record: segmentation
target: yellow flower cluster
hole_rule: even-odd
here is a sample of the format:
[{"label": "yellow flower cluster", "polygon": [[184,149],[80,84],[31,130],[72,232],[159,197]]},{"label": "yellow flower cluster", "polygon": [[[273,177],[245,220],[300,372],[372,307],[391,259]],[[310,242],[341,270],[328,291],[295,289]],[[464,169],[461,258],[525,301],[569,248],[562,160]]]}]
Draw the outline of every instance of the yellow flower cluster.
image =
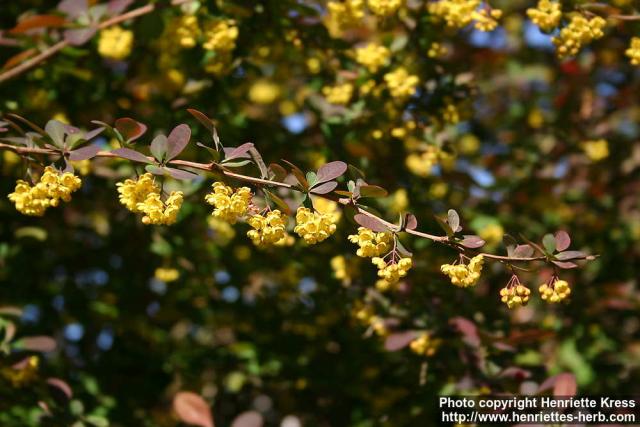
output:
[{"label": "yellow flower cluster", "polygon": [[153,175],[149,173],[145,173],[136,180],[128,179],[121,183],[116,184],[120,202],[129,210],[135,213],[144,213],[142,220],[143,224],[166,225],[175,223],[177,219],[177,215],[183,203],[183,193],[180,191],[172,191],[166,201],[161,200],[161,188],[154,182]]},{"label": "yellow flower cluster", "polygon": [[183,202],[183,193],[180,191],[172,191],[166,201],[162,201],[160,193],[149,193],[143,202],[137,204],[137,210],[145,214],[142,219],[142,222],[147,225],[151,224],[156,225],[169,225],[176,222],[178,214]]},{"label": "yellow flower cluster", "polygon": [[0,371],[0,374],[10,382],[12,386],[16,388],[24,386],[36,380],[38,374],[39,360],[38,356],[30,356],[26,363],[18,368],[10,366],[3,367]]},{"label": "yellow flower cluster", "polygon": [[549,32],[555,29],[560,23],[562,16],[561,5],[559,2],[548,0],[539,0],[536,7],[527,9],[527,14],[531,21],[539,27],[543,31]]},{"label": "yellow flower cluster", "polygon": [[429,145],[423,152],[415,152],[408,155],[405,160],[405,164],[410,171],[415,175],[423,177],[426,177],[430,175],[433,167],[437,164],[440,157],[440,151],[437,147]]},{"label": "yellow flower cluster", "polygon": [[384,79],[391,95],[395,98],[403,98],[408,97],[414,94],[419,83],[419,79],[418,76],[409,74],[407,70],[403,67],[400,67],[384,75]]},{"label": "yellow flower cluster", "polygon": [[364,16],[365,11],[364,8],[364,0],[348,0],[344,1],[328,1],[327,8],[329,12],[329,17],[330,21],[334,22],[339,26],[349,26],[357,24]]},{"label": "yellow flower cluster", "polygon": [[460,122],[460,114],[458,109],[453,102],[447,102],[444,109],[442,111],[442,118],[444,121],[446,123],[454,125]]},{"label": "yellow flower cluster", "polygon": [[121,183],[116,184],[119,195],[119,200],[129,211],[136,213],[142,212],[138,207],[139,204],[144,202],[148,195],[153,193],[160,194],[160,188],[154,181],[153,175],[150,173],[145,173],[136,180],[128,179]]},{"label": "yellow flower cluster", "polygon": [[430,58],[440,58],[446,55],[447,51],[446,47],[441,44],[437,42],[433,42],[430,46],[427,52],[427,56]]},{"label": "yellow flower cluster", "polygon": [[396,285],[402,277],[405,277],[412,266],[412,259],[407,257],[399,259],[397,262],[393,261],[387,263],[382,257],[373,257],[372,262],[378,269],[378,275],[380,278],[376,283],[376,288],[381,291],[385,291],[390,289]]},{"label": "yellow flower cluster", "polygon": [[629,57],[633,65],[640,65],[640,37],[632,37],[629,48],[625,51],[625,55]]},{"label": "yellow flower cluster", "polygon": [[197,18],[195,15],[184,15],[179,17],[178,17],[169,22],[166,32],[171,41],[176,42],[181,48],[191,48],[195,46],[200,35],[200,30]]},{"label": "yellow flower cluster", "polygon": [[568,284],[565,280],[556,280],[551,282],[551,284],[543,284],[539,287],[539,291],[543,300],[553,303],[556,303],[562,301],[570,295],[571,291]]},{"label": "yellow flower cluster", "polygon": [[234,20],[222,20],[210,23],[205,27],[203,49],[218,52],[230,52],[235,48],[237,39],[239,32]]},{"label": "yellow flower cluster", "polygon": [[487,32],[493,31],[498,25],[497,19],[501,18],[502,14],[502,11],[498,9],[492,9],[482,8],[482,9],[474,11],[472,15],[472,18],[475,22],[474,26],[477,30]]},{"label": "yellow flower cluster", "polygon": [[368,0],[368,5],[370,10],[376,15],[382,17],[389,16],[397,12],[399,8],[404,4],[404,0]]},{"label": "yellow flower cluster", "polygon": [[504,236],[504,228],[498,223],[490,223],[485,226],[479,230],[478,235],[490,245],[495,245],[501,242]]},{"label": "yellow flower cluster", "polygon": [[428,12],[438,19],[446,22],[447,26],[457,28],[462,28],[468,25],[472,20],[473,13],[478,7],[480,3],[480,0],[441,0],[434,2],[429,2],[428,6]]},{"label": "yellow flower cluster", "polygon": [[277,100],[280,95],[280,87],[275,83],[264,80],[259,80],[250,87],[249,92],[249,100],[255,103],[264,105],[272,103]]},{"label": "yellow flower cluster", "polygon": [[430,334],[425,332],[410,342],[409,346],[412,352],[419,355],[429,357],[434,355],[442,341],[438,339],[433,339]]},{"label": "yellow flower cluster", "polygon": [[348,104],[352,96],[353,92],[353,85],[349,83],[345,83],[334,86],[327,86],[323,87],[322,91],[328,102],[334,104],[340,105],[344,105]]},{"label": "yellow flower cluster", "polygon": [[100,31],[100,36],[98,42],[98,52],[102,57],[118,60],[122,60],[130,55],[132,48],[134,36],[132,31],[123,29],[119,26],[114,26]]},{"label": "yellow flower cluster", "polygon": [[155,279],[167,283],[175,281],[179,278],[180,274],[178,270],[174,268],[168,268],[160,267],[155,270],[154,275]]},{"label": "yellow flower cluster", "polygon": [[501,301],[505,303],[510,309],[519,306],[523,306],[527,304],[529,300],[530,296],[530,290],[525,285],[519,284],[515,286],[508,286],[500,290]]},{"label": "yellow flower cluster", "polygon": [[42,216],[48,207],[55,207],[59,205],[60,200],[67,202],[71,200],[71,194],[76,191],[81,187],[81,182],[80,178],[68,172],[60,174],[52,166],[47,166],[43,174],[38,182],[33,187],[28,183],[22,180],[17,181],[14,192],[8,195],[9,200],[14,203],[17,210],[24,215],[35,216]]},{"label": "yellow flower cluster", "polygon": [[213,191],[205,196],[205,201],[209,204],[215,207],[212,215],[216,218],[220,219],[232,224],[236,223],[238,219],[246,214],[252,199],[251,190],[247,187],[242,187],[235,190],[221,182],[214,182],[212,185]]},{"label": "yellow flower cluster", "polygon": [[367,68],[369,72],[373,73],[377,72],[379,68],[383,67],[388,62],[391,52],[387,47],[375,43],[371,43],[364,47],[357,48],[355,52],[355,58],[357,62]]},{"label": "yellow flower cluster", "polygon": [[356,252],[357,255],[361,257],[376,257],[386,253],[391,250],[391,244],[393,240],[393,236],[392,233],[386,232],[376,232],[364,227],[358,227],[358,234],[348,236],[349,241],[358,244],[359,248]]},{"label": "yellow flower cluster", "polygon": [[557,53],[560,58],[575,56],[580,50],[582,46],[596,39],[601,38],[604,34],[603,30],[607,22],[601,16],[596,16],[589,19],[580,14],[576,14],[571,17],[570,23],[560,31],[559,35],[553,38],[553,42],[557,48]]},{"label": "yellow flower cluster", "polygon": [[595,162],[605,159],[609,156],[609,149],[607,140],[604,139],[584,141],[582,147],[586,154],[589,159]]},{"label": "yellow flower cluster", "polygon": [[445,264],[441,266],[441,271],[450,278],[452,284],[461,287],[467,287],[475,285],[480,277],[484,261],[482,255],[477,255],[470,260],[468,265],[462,264]]},{"label": "yellow flower cluster", "polygon": [[310,210],[310,209],[303,207],[298,207],[296,214],[296,225],[294,229],[294,232],[304,239],[307,244],[313,244],[321,242],[333,234],[336,230],[336,226],[333,215]]},{"label": "yellow flower cluster", "polygon": [[254,215],[249,218],[247,222],[254,229],[247,232],[247,235],[256,246],[266,246],[279,243],[282,241],[286,240],[286,233],[285,229],[286,223],[286,216],[278,210],[274,210],[267,213],[266,216],[260,215]]}]

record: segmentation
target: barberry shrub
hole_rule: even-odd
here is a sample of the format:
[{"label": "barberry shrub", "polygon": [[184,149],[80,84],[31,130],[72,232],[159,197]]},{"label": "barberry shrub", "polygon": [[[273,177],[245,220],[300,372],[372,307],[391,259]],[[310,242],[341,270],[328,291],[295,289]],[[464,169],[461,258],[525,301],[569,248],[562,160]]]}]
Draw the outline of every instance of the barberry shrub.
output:
[{"label": "barberry shrub", "polygon": [[0,228],[0,397],[0,425],[203,425],[334,425],[429,425],[437,419],[438,394],[542,394],[577,389],[583,394],[633,393],[637,378],[634,361],[638,239],[636,104],[627,94],[635,89],[640,48],[634,32],[638,13],[629,1],[602,4],[546,0],[518,2],[467,0],[353,0],[256,2],[169,0],[165,2],[64,0],[51,10],[36,1],[3,6],[0,53],[6,61],[0,72],[1,223]]}]

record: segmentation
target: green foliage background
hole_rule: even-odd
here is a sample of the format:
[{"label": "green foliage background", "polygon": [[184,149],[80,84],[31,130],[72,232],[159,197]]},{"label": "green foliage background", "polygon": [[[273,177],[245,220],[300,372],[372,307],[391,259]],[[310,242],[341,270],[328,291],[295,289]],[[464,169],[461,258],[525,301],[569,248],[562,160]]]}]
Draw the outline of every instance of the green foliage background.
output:
[{"label": "green foliage background", "polygon": [[[179,390],[194,390],[211,403],[217,425],[226,426],[241,412],[254,409],[262,413],[268,425],[278,425],[287,414],[297,416],[305,426],[426,425],[437,417],[436,396],[442,393],[517,393],[531,389],[556,373],[573,372],[581,394],[637,394],[640,380],[639,265],[640,240],[638,72],[623,55],[628,39],[639,30],[635,21],[610,27],[606,37],[585,48],[578,58],[560,62],[550,48],[533,44],[524,10],[534,2],[497,0],[491,5],[505,10],[504,26],[484,36],[472,30],[446,31],[423,12],[412,10],[334,39],[318,17],[325,11],[320,1],[202,2],[201,15],[236,18],[240,32],[233,58],[237,61],[224,77],[205,73],[203,50],[181,50],[176,67],[197,90],[167,86],[165,72],[157,66],[158,48],[154,45],[168,19],[181,11],[169,7],[125,24],[136,35],[132,55],[124,62],[107,61],[96,52],[96,40],[65,50],[41,66],[0,85],[0,109],[25,116],[40,125],[61,112],[76,126],[91,128],[90,121],[131,117],[147,124],[151,130],[138,144],[148,144],[153,131],[168,131],[179,123],[191,124],[195,141],[211,142],[185,108],[197,108],[217,120],[219,135],[228,146],[253,141],[267,162],[287,159],[312,171],[320,160],[342,160],[365,170],[369,182],[394,192],[405,188],[422,230],[439,230],[432,216],[456,208],[472,230],[497,221],[509,233],[539,240],[544,233],[569,230],[574,248],[601,255],[580,269],[561,272],[573,288],[569,303],[551,306],[535,297],[526,308],[509,311],[497,295],[510,276],[501,264],[489,263],[477,288],[455,289],[439,272],[440,265],[456,258],[455,252],[426,241],[405,240],[414,253],[414,266],[403,289],[379,297],[375,303],[378,315],[397,321],[394,330],[427,329],[444,342],[433,358],[384,349],[384,340],[353,319],[352,311],[375,284],[375,268],[361,261],[349,286],[336,279],[329,262],[336,254],[356,263],[355,247],[345,239],[356,227],[343,217],[334,236],[320,245],[256,250],[245,236],[246,225],[236,225],[236,235],[228,243],[206,225],[211,208],[202,201],[212,179],[184,185],[188,195],[178,223],[170,227],[147,227],[118,203],[115,181],[133,174],[128,163],[97,160],[72,201],[40,218],[23,217],[3,196],[0,205],[0,305],[23,307],[18,336],[53,335],[59,348],[42,357],[36,381],[18,389],[0,376],[0,425],[95,425],[177,426],[170,399]],[[334,84],[337,74],[362,85],[369,77],[347,54],[352,45],[373,38],[400,47],[392,54],[392,65],[405,65],[421,78],[423,88],[401,108],[403,117],[388,113],[389,96],[359,97],[337,112],[319,100],[322,86]],[[404,161],[414,149],[386,132],[411,118],[425,127],[415,138],[458,154],[453,168],[441,167],[425,178],[411,173]],[[262,77],[277,83],[281,91],[280,99],[294,102],[296,118],[281,113],[278,104],[258,105],[248,99],[249,88]],[[11,28],[25,11],[47,12],[56,6],[52,2],[24,1],[0,5],[0,28]],[[49,376],[63,378],[74,390],[73,402],[56,401],[44,382]],[[597,163],[584,154],[582,141],[607,138],[611,155]],[[0,194],[10,193],[23,170],[4,156]],[[441,127],[441,109],[449,99],[466,112],[460,124]],[[182,273],[179,280],[165,285],[153,278],[155,268],[172,265]],[[478,327],[480,343],[460,333],[451,319],[465,317]],[[424,53],[433,41],[446,43],[451,54],[435,61]],[[535,294],[549,269],[521,273]],[[482,141],[478,152],[464,154],[460,140],[470,133]],[[388,199],[373,204],[390,221],[397,215]],[[207,155],[192,144],[181,158],[207,161]],[[40,421],[39,400],[49,402],[55,417]],[[314,75],[305,65],[309,57],[322,58],[322,70]],[[0,359],[5,368],[26,355],[15,350]],[[430,189],[443,182],[447,193],[436,198]],[[5,60],[19,51],[3,46],[0,53]],[[370,137],[375,129],[386,129],[382,140]],[[537,114],[544,116],[542,125],[531,126]],[[237,248],[251,250],[247,260]],[[306,123],[300,133],[292,124]],[[568,10],[580,2],[565,1]]]}]

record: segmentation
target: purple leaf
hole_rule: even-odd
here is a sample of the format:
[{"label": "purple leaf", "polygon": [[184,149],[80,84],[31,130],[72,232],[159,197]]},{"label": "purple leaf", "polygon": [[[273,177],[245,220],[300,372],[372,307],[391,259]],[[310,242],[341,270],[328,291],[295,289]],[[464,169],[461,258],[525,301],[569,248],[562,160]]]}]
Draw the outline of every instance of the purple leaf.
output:
[{"label": "purple leaf", "polygon": [[452,324],[457,330],[461,332],[464,337],[464,341],[470,345],[474,347],[478,347],[481,343],[480,336],[479,337],[477,326],[471,321],[463,317],[455,317],[450,320],[450,324]]},{"label": "purple leaf", "polygon": [[556,249],[559,251],[563,251],[567,249],[570,245],[571,244],[571,240],[569,234],[565,231],[561,230],[557,232],[556,232],[555,236],[556,242]]},{"label": "purple leaf", "polygon": [[418,225],[417,218],[412,214],[407,214],[405,218],[405,229],[410,230],[414,230],[416,229]]},{"label": "purple leaf", "polygon": [[31,337],[27,337],[23,338],[15,343],[15,347],[25,350],[41,352],[50,352],[56,350],[56,342],[53,338],[46,336],[35,336]]},{"label": "purple leaf", "polygon": [[110,0],[108,4],[108,13],[112,16],[117,15],[124,11],[132,2],[133,4],[133,0]]},{"label": "purple leaf", "polygon": [[572,269],[578,267],[578,265],[573,262],[567,261],[568,262],[558,261],[552,261],[554,264],[563,269]]},{"label": "purple leaf", "polygon": [[202,124],[211,132],[213,132],[215,128],[212,120],[207,116],[201,112],[197,110],[193,109],[187,109],[188,112]]},{"label": "purple leaf", "polygon": [[518,258],[525,258],[532,257],[534,253],[534,248],[529,245],[526,244],[522,245],[517,245],[513,251],[513,257]]},{"label": "purple leaf", "polygon": [[416,333],[413,331],[406,331],[404,332],[394,333],[388,336],[385,341],[384,348],[388,351],[397,351],[402,349],[409,345],[416,337]]},{"label": "purple leaf", "polygon": [[474,249],[482,247],[486,242],[483,239],[476,235],[465,235],[463,240],[460,241],[460,244],[468,248]]},{"label": "purple leaf", "polygon": [[202,397],[192,392],[178,392],[173,399],[173,409],[181,421],[185,423],[202,427],[215,427],[209,406]]},{"label": "purple leaf", "polygon": [[255,411],[246,411],[237,416],[232,422],[231,427],[262,427],[264,422],[262,416],[259,412]]},{"label": "purple leaf", "polygon": [[288,174],[286,170],[281,166],[280,165],[275,163],[271,163],[268,168],[273,172],[274,176],[273,178],[277,181],[282,181],[286,178]]},{"label": "purple leaf", "polygon": [[133,119],[124,117],[126,118],[120,118],[115,121],[115,127],[125,139],[129,143],[134,141],[143,135],[147,131],[147,126]]},{"label": "purple leaf", "polygon": [[225,150],[226,157],[225,160],[229,160],[240,157],[248,153],[250,149],[254,147],[254,143],[247,142],[237,147],[233,148],[230,149],[228,153],[226,149]]},{"label": "purple leaf", "polygon": [[89,28],[73,29],[69,29],[64,31],[64,37],[71,45],[78,46],[83,44],[90,40],[96,32],[96,28],[90,27]]},{"label": "purple leaf", "polygon": [[69,16],[69,18],[74,19],[87,11],[88,7],[88,0],[63,0],[58,4],[57,9],[62,12]]},{"label": "purple leaf", "polygon": [[179,169],[167,167],[163,169],[170,174],[173,178],[184,180],[189,180],[194,179],[199,177],[199,175],[195,173]]},{"label": "purple leaf", "polygon": [[556,254],[556,259],[563,261],[565,261],[575,259],[580,259],[584,258],[588,255],[587,254],[581,251],[566,251]]},{"label": "purple leaf", "polygon": [[70,161],[78,161],[90,159],[96,156],[101,149],[96,145],[89,145],[70,152],[69,157]]},{"label": "purple leaf", "polygon": [[168,147],[167,160],[171,160],[180,154],[185,148],[189,142],[191,135],[191,131],[188,125],[182,124],[177,126],[172,130],[167,139]]},{"label": "purple leaf", "polygon": [[338,183],[335,181],[330,181],[316,186],[311,189],[311,193],[318,194],[325,194],[329,193],[335,189],[337,187]]},{"label": "purple leaf", "polygon": [[71,387],[64,381],[58,378],[52,378],[54,377],[46,379],[47,384],[58,390],[59,390],[68,398],[66,399],[70,399],[73,397],[73,393]]},{"label": "purple leaf", "polygon": [[152,162],[148,157],[141,153],[137,151],[127,148],[121,148],[110,151],[119,157],[138,162],[151,164]]},{"label": "purple leaf", "polygon": [[388,232],[389,228],[377,219],[367,215],[361,213],[357,213],[359,214],[354,215],[354,221],[360,225],[373,231],[378,232]]},{"label": "purple leaf", "polygon": [[317,176],[317,182],[320,183],[325,182],[336,179],[341,176],[346,172],[348,167],[347,164],[341,161],[333,161],[322,166],[318,169]]},{"label": "purple leaf", "polygon": [[575,396],[577,389],[577,385],[575,377],[572,373],[560,373],[560,374],[550,377],[541,384],[538,389],[538,394],[548,390],[553,389],[553,393],[555,397],[570,397]]},{"label": "purple leaf", "polygon": [[84,135],[84,139],[88,141],[92,139],[104,131],[105,128],[103,127],[99,127],[88,132]]}]

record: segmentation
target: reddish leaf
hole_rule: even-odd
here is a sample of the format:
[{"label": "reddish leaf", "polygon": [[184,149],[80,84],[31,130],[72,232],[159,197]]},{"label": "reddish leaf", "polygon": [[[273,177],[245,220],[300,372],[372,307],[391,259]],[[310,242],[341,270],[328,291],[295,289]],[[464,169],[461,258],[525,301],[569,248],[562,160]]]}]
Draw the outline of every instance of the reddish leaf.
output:
[{"label": "reddish leaf", "polygon": [[525,244],[526,245],[517,245],[514,250],[513,253],[513,257],[518,258],[527,258],[533,256],[534,252],[534,248],[529,245]]},{"label": "reddish leaf", "polygon": [[288,174],[286,170],[281,166],[280,165],[275,163],[271,163],[268,168],[273,172],[274,176],[273,178],[277,181],[282,181],[286,178]]},{"label": "reddish leaf", "polygon": [[198,174],[191,172],[175,168],[165,167],[164,170],[170,175],[174,178],[182,180],[190,180],[198,178],[199,176]]},{"label": "reddish leaf", "polygon": [[41,352],[50,352],[56,350],[56,342],[53,338],[46,336],[35,336],[31,337],[26,337],[19,340],[15,343],[16,347],[25,350]]},{"label": "reddish leaf", "polygon": [[197,110],[193,109],[187,109],[188,112],[202,124],[211,132],[213,132],[215,128],[212,120],[207,116],[201,112]]},{"label": "reddish leaf", "polygon": [[335,181],[330,181],[316,186],[311,189],[311,193],[318,194],[325,194],[329,193],[335,189],[337,187],[338,183]]},{"label": "reddish leaf", "polygon": [[1,69],[7,69],[12,68],[20,63],[33,56],[37,53],[37,49],[31,48],[14,55],[7,60]]},{"label": "reddish leaf", "polygon": [[209,406],[202,397],[192,392],[178,392],[175,396],[173,402],[173,408],[180,420],[188,424],[204,427],[215,427]]},{"label": "reddish leaf", "polygon": [[62,12],[68,15],[72,19],[74,19],[87,11],[88,7],[88,0],[62,0],[58,5],[57,9]]},{"label": "reddish leaf", "polygon": [[133,119],[129,118],[120,118],[115,121],[115,127],[121,135],[125,138],[126,142],[132,142],[142,136],[147,130],[147,126]]},{"label": "reddish leaf", "polygon": [[78,161],[90,159],[96,156],[99,151],[101,150],[99,146],[93,145],[89,145],[70,152],[69,156],[69,160],[74,161]]},{"label": "reddish leaf", "polygon": [[81,45],[85,43],[93,37],[97,30],[93,27],[89,27],[85,28],[64,30],[64,38],[72,45],[77,46]]},{"label": "reddish leaf", "polygon": [[578,265],[572,262],[552,261],[554,264],[563,269],[571,269],[576,268],[579,266]]},{"label": "reddish leaf", "polygon": [[225,160],[229,160],[237,158],[246,155],[249,151],[250,149],[254,147],[253,143],[248,142],[234,148],[230,148],[228,152],[225,148]]},{"label": "reddish leaf", "polygon": [[554,397],[574,397],[577,391],[577,386],[575,376],[571,373],[562,373],[546,379],[538,388],[538,393],[544,392],[552,388]]},{"label": "reddish leaf", "polygon": [[261,414],[256,411],[248,411],[242,413],[235,418],[232,422],[231,427],[262,427],[264,422]]},{"label": "reddish leaf", "polygon": [[117,15],[124,11],[132,2],[133,4],[133,0],[110,0],[108,4],[108,13],[112,16]]},{"label": "reddish leaf", "polygon": [[556,247],[558,251],[563,251],[567,249],[570,245],[571,244],[571,240],[569,234],[565,231],[561,230],[557,232],[556,231],[555,237],[556,243]]},{"label": "reddish leaf", "polygon": [[148,157],[141,153],[131,149],[125,148],[120,148],[112,151],[111,152],[119,157],[138,162],[146,163],[150,164],[152,162]]},{"label": "reddish leaf", "polygon": [[478,347],[481,343],[481,342],[477,327],[473,322],[465,318],[461,317],[455,317],[450,320],[450,324],[451,324],[463,335],[465,342],[474,347]]},{"label": "reddish leaf", "polygon": [[410,230],[414,230],[416,229],[418,224],[417,219],[414,214],[407,214],[405,218],[405,229]]},{"label": "reddish leaf", "polygon": [[499,375],[499,377],[513,378],[518,381],[522,381],[523,380],[531,377],[531,372],[527,370],[517,367],[508,367],[502,371]]},{"label": "reddish leaf", "polygon": [[189,142],[191,135],[191,131],[188,125],[182,124],[177,126],[172,130],[167,139],[168,141],[168,148],[167,159],[170,160],[174,158],[180,154],[186,147]]},{"label": "reddish leaf", "polygon": [[474,249],[482,247],[485,243],[483,239],[478,236],[474,235],[465,235],[463,240],[460,241],[460,244],[465,247]]},{"label": "reddish leaf", "polygon": [[373,231],[378,232],[385,232],[389,231],[389,228],[377,219],[367,215],[361,213],[357,213],[359,214],[354,215],[354,221],[360,225]]},{"label": "reddish leaf", "polygon": [[413,331],[406,331],[404,332],[394,333],[388,336],[385,341],[384,348],[388,351],[397,351],[402,349],[409,345],[416,337],[416,333]]},{"label": "reddish leaf", "polygon": [[348,167],[347,164],[341,161],[334,161],[324,165],[318,169],[317,176],[317,182],[320,183],[328,181],[333,180],[341,176],[346,172]]},{"label": "reddish leaf", "polygon": [[61,27],[67,23],[64,17],[56,15],[33,15],[22,20],[13,28],[9,30],[9,34],[21,34],[33,29],[39,28],[56,27]]},{"label": "reddish leaf", "polygon": [[51,386],[59,390],[69,399],[73,398],[73,393],[71,387],[64,381],[60,379],[56,378],[48,378],[46,382]]}]

